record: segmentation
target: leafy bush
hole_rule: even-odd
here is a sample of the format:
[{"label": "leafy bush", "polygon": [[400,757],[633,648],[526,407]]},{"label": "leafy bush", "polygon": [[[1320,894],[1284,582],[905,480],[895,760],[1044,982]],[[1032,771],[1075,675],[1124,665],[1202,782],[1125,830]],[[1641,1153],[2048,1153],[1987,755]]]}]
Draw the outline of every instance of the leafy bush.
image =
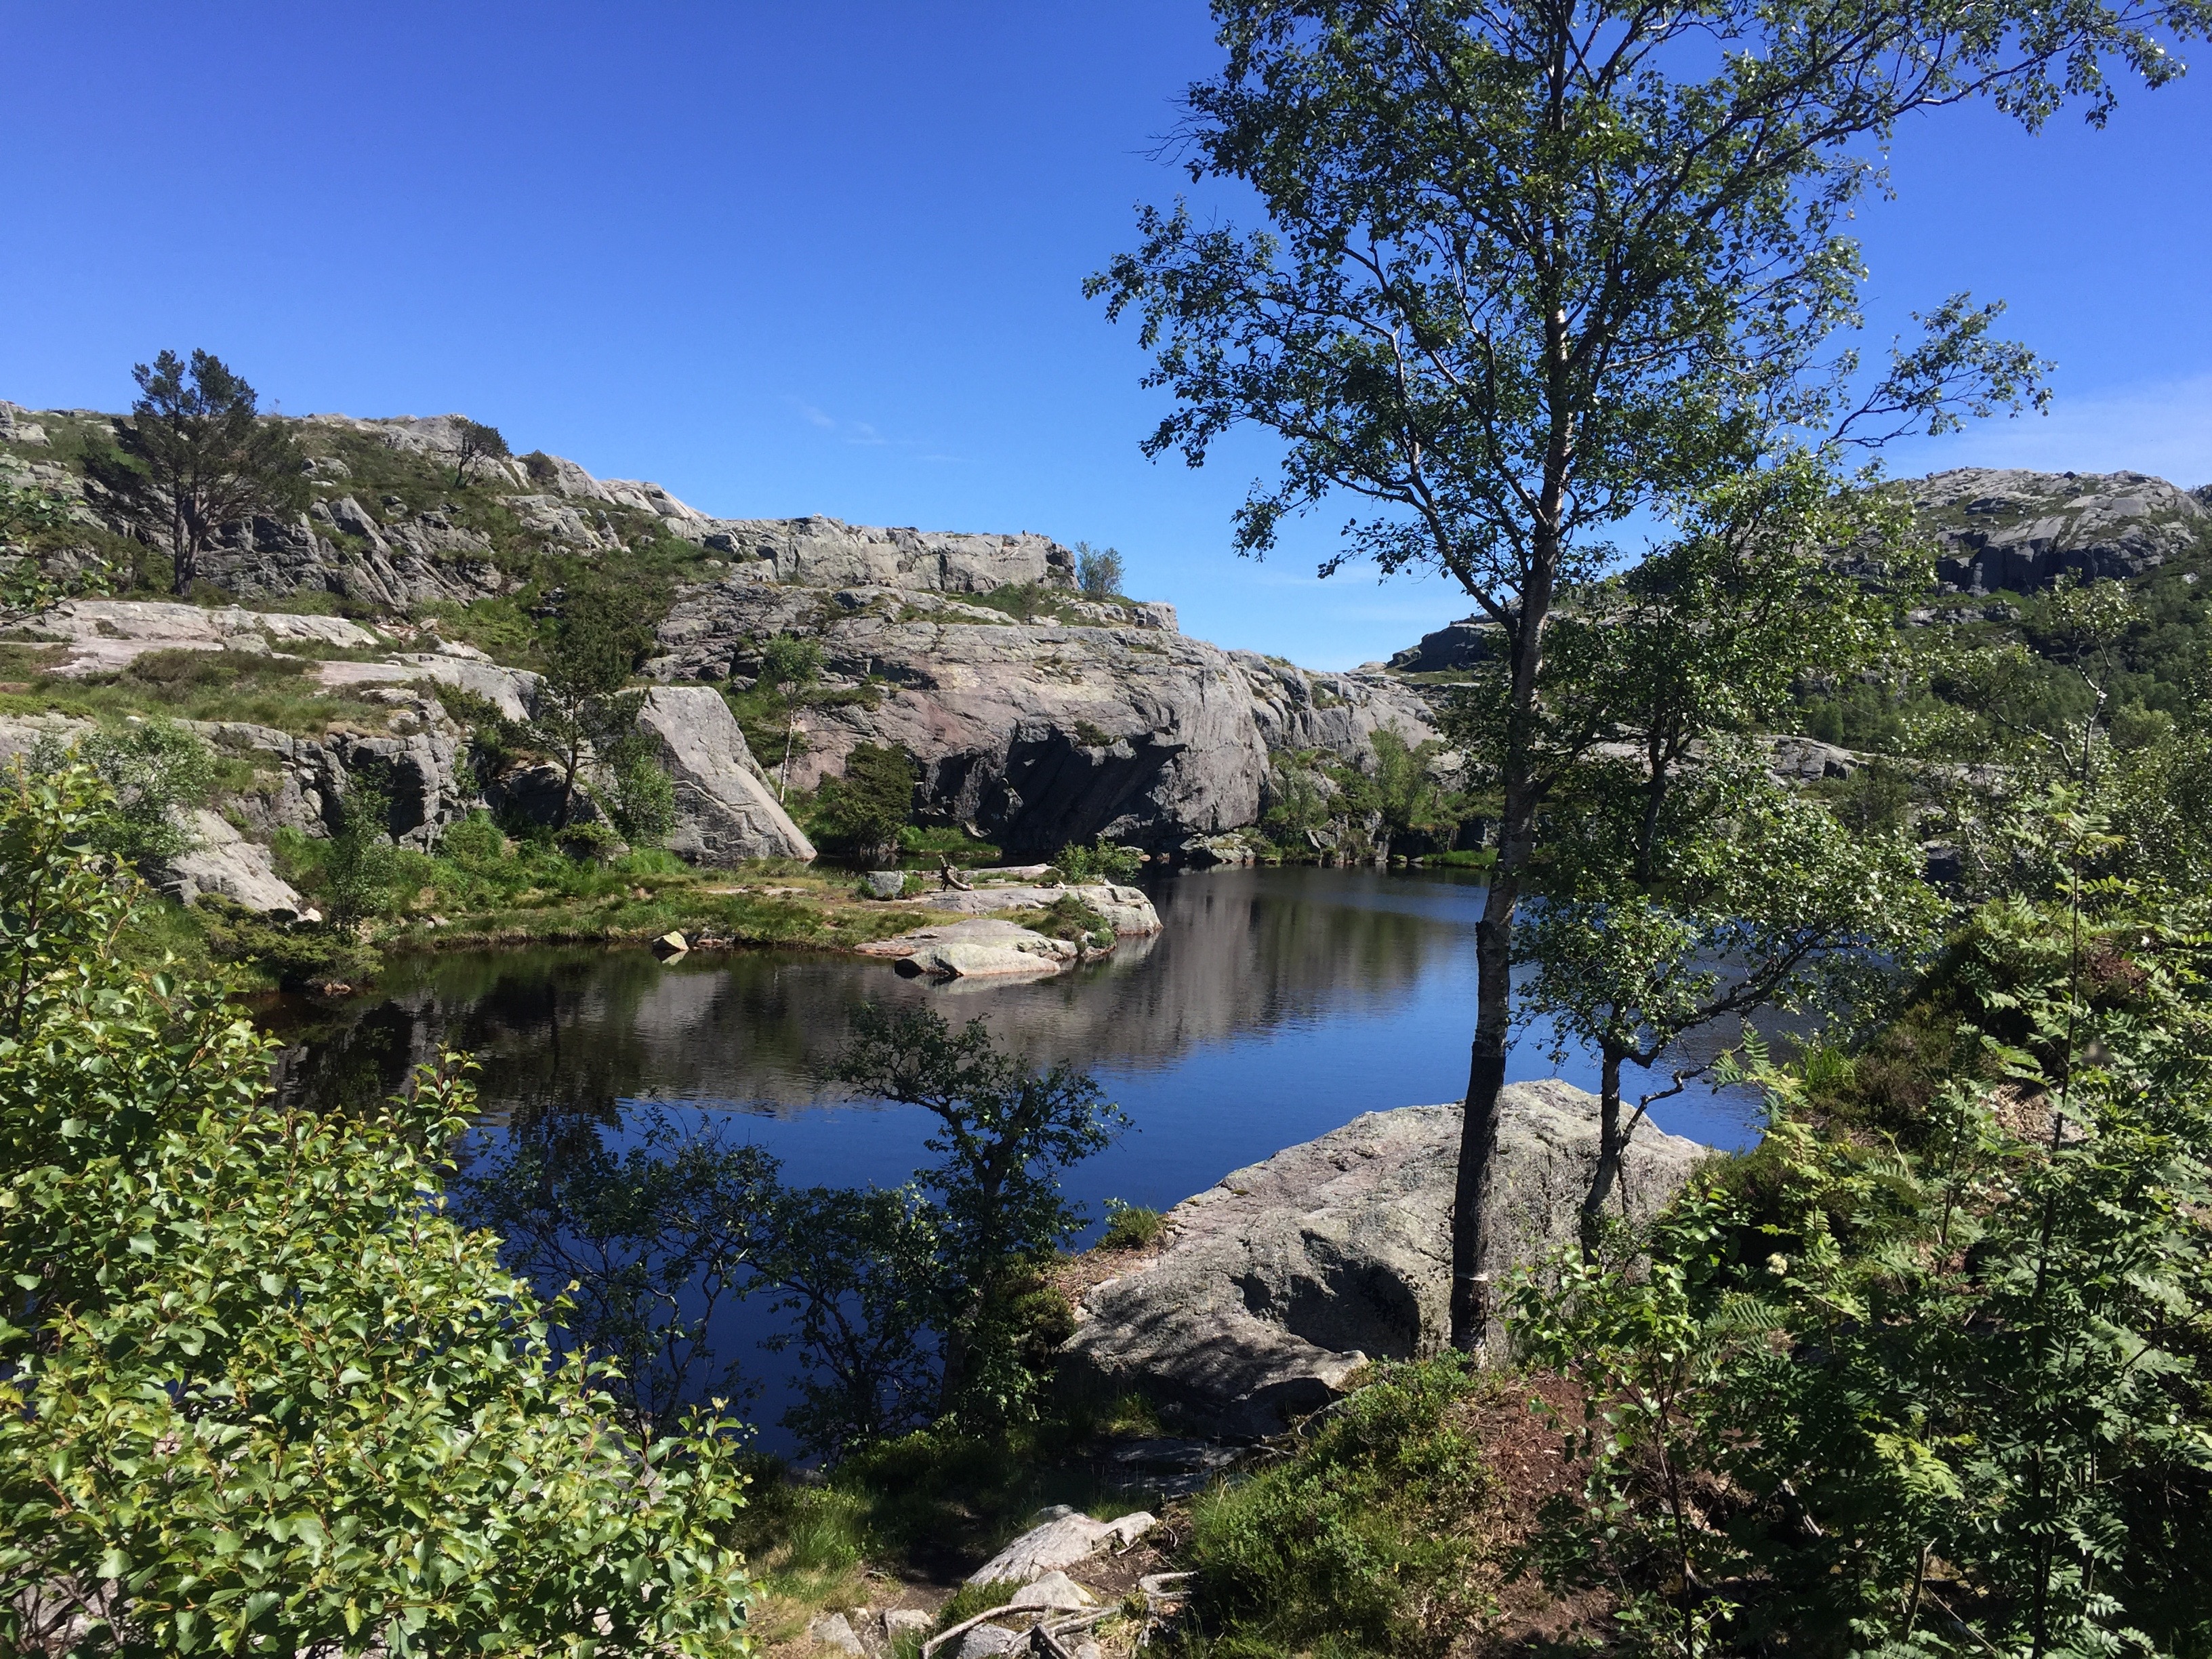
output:
[{"label": "leafy bush", "polygon": [[347,783],[338,803],[339,824],[324,845],[317,885],[327,905],[327,919],[332,929],[349,936],[358,934],[362,921],[384,914],[391,906],[397,866],[389,827],[390,799],[375,777],[358,769]]},{"label": "leafy bush", "polygon": [[843,775],[824,779],[816,796],[815,824],[825,848],[880,864],[895,858],[911,812],[919,769],[912,756],[902,747],[861,743],[848,754]]},{"label": "leafy bush", "polygon": [[145,971],[115,955],[112,940],[147,898],[91,846],[112,836],[115,796],[84,768],[33,780],[18,769],[0,782],[0,1650],[70,1654],[226,1652],[745,1655],[747,1577],[723,1537],[743,1499],[729,1444],[696,1423],[647,1445],[623,1433],[591,1366],[550,1362],[544,1308],[498,1264],[494,1238],[460,1229],[442,1213],[441,1183],[473,1102],[450,1060],[369,1117],[288,1109],[266,1087],[276,1046],[236,1015],[226,986]]},{"label": "leafy bush", "polygon": [[602,755],[613,781],[607,806],[616,826],[632,847],[655,848],[665,842],[678,823],[674,782],[659,759],[656,745],[641,733],[633,732],[605,746]]},{"label": "leafy bush", "polygon": [[382,964],[379,952],[361,939],[331,929],[280,924],[212,895],[203,895],[195,904],[209,954],[216,961],[249,968],[280,990],[295,991],[337,985],[357,987],[375,977]]},{"label": "leafy bush", "polygon": [[1099,600],[1119,596],[1125,574],[1123,556],[1112,547],[1092,548],[1088,543],[1077,543],[1079,585],[1085,596]]},{"label": "leafy bush", "polygon": [[214,755],[198,737],[167,721],[160,720],[89,733],[72,752],[52,737],[42,738],[32,754],[33,770],[53,774],[79,759],[93,769],[115,796],[115,806],[98,819],[103,850],[143,872],[188,849],[192,837],[179,820],[184,810],[205,804],[213,775]]},{"label": "leafy bush", "polygon": [[820,641],[792,635],[778,635],[769,639],[763,646],[757,682],[763,689],[790,696],[813,684],[821,676],[823,655]]},{"label": "leafy bush", "polygon": [[2013,831],[2016,865],[2043,893],[1984,904],[1961,931],[1951,973],[1959,1023],[1931,1066],[1929,1024],[1893,1061],[1922,1079],[1913,1141],[1821,1133],[1807,1105],[1865,1097],[1875,1049],[1850,1060],[1815,1049],[1795,1079],[1767,1066],[1754,1046],[1747,1072],[1771,1091],[1771,1127],[1756,1154],[1708,1170],[1659,1218],[1639,1257],[1564,1262],[1516,1292],[1516,1334],[1534,1359],[1572,1376],[1584,1396],[1567,1442],[1589,1461],[1583,1504],[1544,1540],[1547,1578],[1556,1587],[1606,1583],[1639,1645],[1661,1651],[1766,1650],[1850,1631],[1856,1650],[2097,1654],[2197,1651],[2212,1614],[2198,1553],[2212,1462],[2203,1370],[2212,1295],[2204,1218],[2212,1206],[2212,1024],[2202,970],[2206,927],[2201,897],[2082,878],[2081,865],[2118,842],[2062,795]]},{"label": "leafy bush", "polygon": [[1197,1572],[1193,1605],[1200,1631],[1225,1654],[1442,1652],[1467,1604],[1468,1570],[1482,1543],[1473,1525],[1484,1480],[1477,1446],[1454,1410],[1480,1386],[1468,1360],[1449,1354],[1429,1363],[1388,1368],[1379,1380],[1354,1392],[1303,1437],[1291,1456],[1237,1486],[1209,1491],[1194,1506],[1188,1562]]},{"label": "leafy bush", "polygon": [[440,839],[439,850],[441,856],[466,864],[495,863],[507,856],[507,838],[488,813],[480,809],[470,812],[465,819],[448,827]]},{"label": "leafy bush", "polygon": [[1079,884],[1102,881],[1127,883],[1137,879],[1145,867],[1145,854],[1139,849],[1123,847],[1100,838],[1089,848],[1074,842],[1062,848],[1053,860],[1053,865],[1068,884]]}]

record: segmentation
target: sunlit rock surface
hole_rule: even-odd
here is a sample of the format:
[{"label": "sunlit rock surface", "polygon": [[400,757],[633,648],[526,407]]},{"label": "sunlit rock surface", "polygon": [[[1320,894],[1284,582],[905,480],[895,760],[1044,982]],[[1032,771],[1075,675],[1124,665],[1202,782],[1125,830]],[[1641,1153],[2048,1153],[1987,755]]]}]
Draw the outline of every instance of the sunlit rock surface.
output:
[{"label": "sunlit rock surface", "polygon": [[[1449,1338],[1451,1212],[1462,1114],[1456,1104],[1364,1114],[1343,1128],[1236,1172],[1169,1212],[1166,1246],[1142,1265],[1089,1292],[1062,1356],[1071,1372],[1109,1390],[1139,1389],[1191,1427],[1237,1437],[1278,1433],[1289,1419],[1322,1407],[1368,1359],[1423,1358],[1440,1351]],[[1495,1279],[1570,1242],[1596,1146],[1596,1097],[1556,1079],[1510,1085],[1504,1092],[1497,1191],[1503,1219]],[[1629,1215],[1641,1218],[1671,1196],[1710,1149],[1644,1124],[1631,1142],[1618,1192]]]}]

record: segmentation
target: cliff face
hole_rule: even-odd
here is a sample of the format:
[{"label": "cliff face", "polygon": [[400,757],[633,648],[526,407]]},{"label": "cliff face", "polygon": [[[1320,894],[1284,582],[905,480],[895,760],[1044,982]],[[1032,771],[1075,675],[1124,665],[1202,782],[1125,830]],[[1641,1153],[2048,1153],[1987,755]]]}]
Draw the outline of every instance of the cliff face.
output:
[{"label": "cliff face", "polygon": [[[1042,851],[1102,836],[1160,850],[1255,823],[1266,804],[1272,750],[1323,747],[1356,762],[1377,725],[1391,725],[1413,743],[1430,734],[1419,697],[1378,678],[1316,675],[1247,653],[1229,653],[1178,632],[1170,607],[1063,600],[1058,619],[1027,621],[953,597],[939,586],[950,574],[970,593],[1001,587],[992,575],[1033,569],[1059,550],[1006,538],[988,563],[953,565],[941,554],[915,559],[911,586],[860,584],[830,589],[770,580],[766,559],[683,593],[659,633],[667,651],[651,665],[665,679],[744,678],[757,665],[761,642],[781,633],[819,639],[830,689],[862,694],[811,710],[790,783],[803,789],[838,771],[858,743],[897,744],[922,763],[922,811],[943,821],[968,824],[1014,850]],[[864,550],[897,545],[862,538],[903,532],[850,532],[841,568]]]},{"label": "cliff face", "polygon": [[[1074,552],[1046,537],[850,526],[824,516],[786,520],[715,519],[651,482],[597,478],[573,462],[540,453],[477,461],[458,483],[459,416],[365,420],[318,415],[295,422],[308,461],[310,503],[301,513],[232,525],[200,567],[209,580],[250,607],[327,595],[402,637],[440,624],[423,607],[492,599],[540,581],[545,555],[619,569],[644,556],[676,589],[647,676],[672,686],[749,683],[766,640],[788,634],[820,641],[824,676],[788,769],[791,787],[811,789],[863,742],[904,746],[922,765],[918,808],[927,819],[968,825],[1015,851],[1043,853],[1103,835],[1162,852],[1256,823],[1267,809],[1273,755],[1317,750],[1362,765],[1386,726],[1414,744],[1433,735],[1420,694],[1379,673],[1318,674],[1182,635],[1172,605],[1081,595]],[[81,411],[39,417],[0,403],[0,475],[37,482],[76,497],[81,519],[114,537],[130,527],[63,451],[112,436],[112,418]],[[342,666],[352,680],[452,678],[459,661],[420,651]],[[168,618],[161,643],[198,647]],[[484,690],[505,706],[530,689]]]},{"label": "cliff face", "polygon": [[1939,472],[1907,486],[1923,526],[1939,543],[1938,580],[1950,588],[1965,592],[2033,592],[2070,573],[2084,579],[2137,577],[2212,540],[2212,488],[2187,492],[2161,479],[2131,471],[2101,475],[1970,468]]}]

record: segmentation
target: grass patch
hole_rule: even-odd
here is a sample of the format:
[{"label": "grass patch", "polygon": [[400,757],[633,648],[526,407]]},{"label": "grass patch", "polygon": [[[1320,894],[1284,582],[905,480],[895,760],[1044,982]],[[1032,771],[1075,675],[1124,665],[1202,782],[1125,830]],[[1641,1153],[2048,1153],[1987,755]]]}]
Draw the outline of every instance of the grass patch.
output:
[{"label": "grass patch", "polygon": [[1154,1243],[1164,1230],[1164,1219],[1159,1211],[1109,1197],[1105,1202],[1109,1221],[1098,1242],[1098,1248],[1111,1250],[1140,1249]]},{"label": "grass patch", "polygon": [[415,607],[422,617],[436,620],[441,637],[473,646],[502,665],[528,665],[536,646],[536,623],[527,610],[524,592],[462,603],[449,601],[428,601]]},{"label": "grass patch", "polygon": [[992,842],[979,840],[956,825],[908,825],[900,832],[901,860],[935,869],[944,858],[960,866],[992,866],[1003,861],[1003,848]]},{"label": "grass patch", "polygon": [[47,712],[107,722],[134,714],[264,726],[298,735],[319,736],[340,720],[349,729],[371,732],[386,732],[392,707],[363,698],[364,687],[322,688],[311,673],[313,663],[245,652],[165,650],[145,653],[118,672],[71,678],[45,672],[64,654],[58,647],[0,646],[0,684],[22,686],[22,690],[0,691],[0,714],[30,714]]},{"label": "grass patch", "polygon": [[1063,893],[1042,910],[1007,912],[1008,918],[1045,935],[1103,950],[1110,948],[1117,939],[1114,930],[1101,913],[1074,893]]},{"label": "grass patch", "polygon": [[1195,1502],[1185,1565],[1195,1570],[1193,1648],[1219,1656],[1297,1653],[1327,1656],[1441,1653],[1487,1603],[1470,1583],[1492,1547],[1480,1523],[1487,1485],[1468,1408],[1500,1382],[1487,1381],[1456,1355],[1390,1368],[1310,1425],[1289,1457],[1238,1485],[1215,1487]]},{"label": "grass patch", "polygon": [[1497,856],[1495,848],[1453,850],[1422,854],[1419,860],[1424,866],[1468,869],[1489,869],[1495,866]]}]

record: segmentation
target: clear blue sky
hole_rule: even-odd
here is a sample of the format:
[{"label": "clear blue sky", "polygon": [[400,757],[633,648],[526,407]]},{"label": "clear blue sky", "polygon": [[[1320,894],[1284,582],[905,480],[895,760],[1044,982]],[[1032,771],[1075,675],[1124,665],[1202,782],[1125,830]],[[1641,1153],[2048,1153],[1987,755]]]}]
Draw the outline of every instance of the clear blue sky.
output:
[{"label": "clear blue sky", "polygon": [[[605,475],[653,477],[708,512],[1050,533],[1120,545],[1136,593],[1176,601],[1189,632],[1331,667],[1377,657],[1470,607],[1442,585],[1311,575],[1338,518],[1316,521],[1280,559],[1256,568],[1228,552],[1228,514],[1267,451],[1231,444],[1201,473],[1142,459],[1136,441],[1159,413],[1131,328],[1107,326],[1079,284],[1130,238],[1133,204],[1171,196],[1182,179],[1147,155],[1181,86],[1213,64],[1208,20],[1197,0],[771,4],[65,4],[0,0],[0,91],[9,187],[0,228],[0,395],[33,406],[125,406],[131,365],[165,346],[215,349],[289,412],[467,413]],[[1983,112],[1922,120],[1900,136],[1894,173],[1903,199],[1866,216],[1875,310],[1888,319],[1960,288],[2011,299],[2014,329],[2060,363],[2058,410],[1902,458],[1915,470],[1968,462],[2154,471],[2192,486],[2212,477],[2212,61],[2190,84],[2129,99],[2102,135],[2067,117],[2033,140]]]}]

